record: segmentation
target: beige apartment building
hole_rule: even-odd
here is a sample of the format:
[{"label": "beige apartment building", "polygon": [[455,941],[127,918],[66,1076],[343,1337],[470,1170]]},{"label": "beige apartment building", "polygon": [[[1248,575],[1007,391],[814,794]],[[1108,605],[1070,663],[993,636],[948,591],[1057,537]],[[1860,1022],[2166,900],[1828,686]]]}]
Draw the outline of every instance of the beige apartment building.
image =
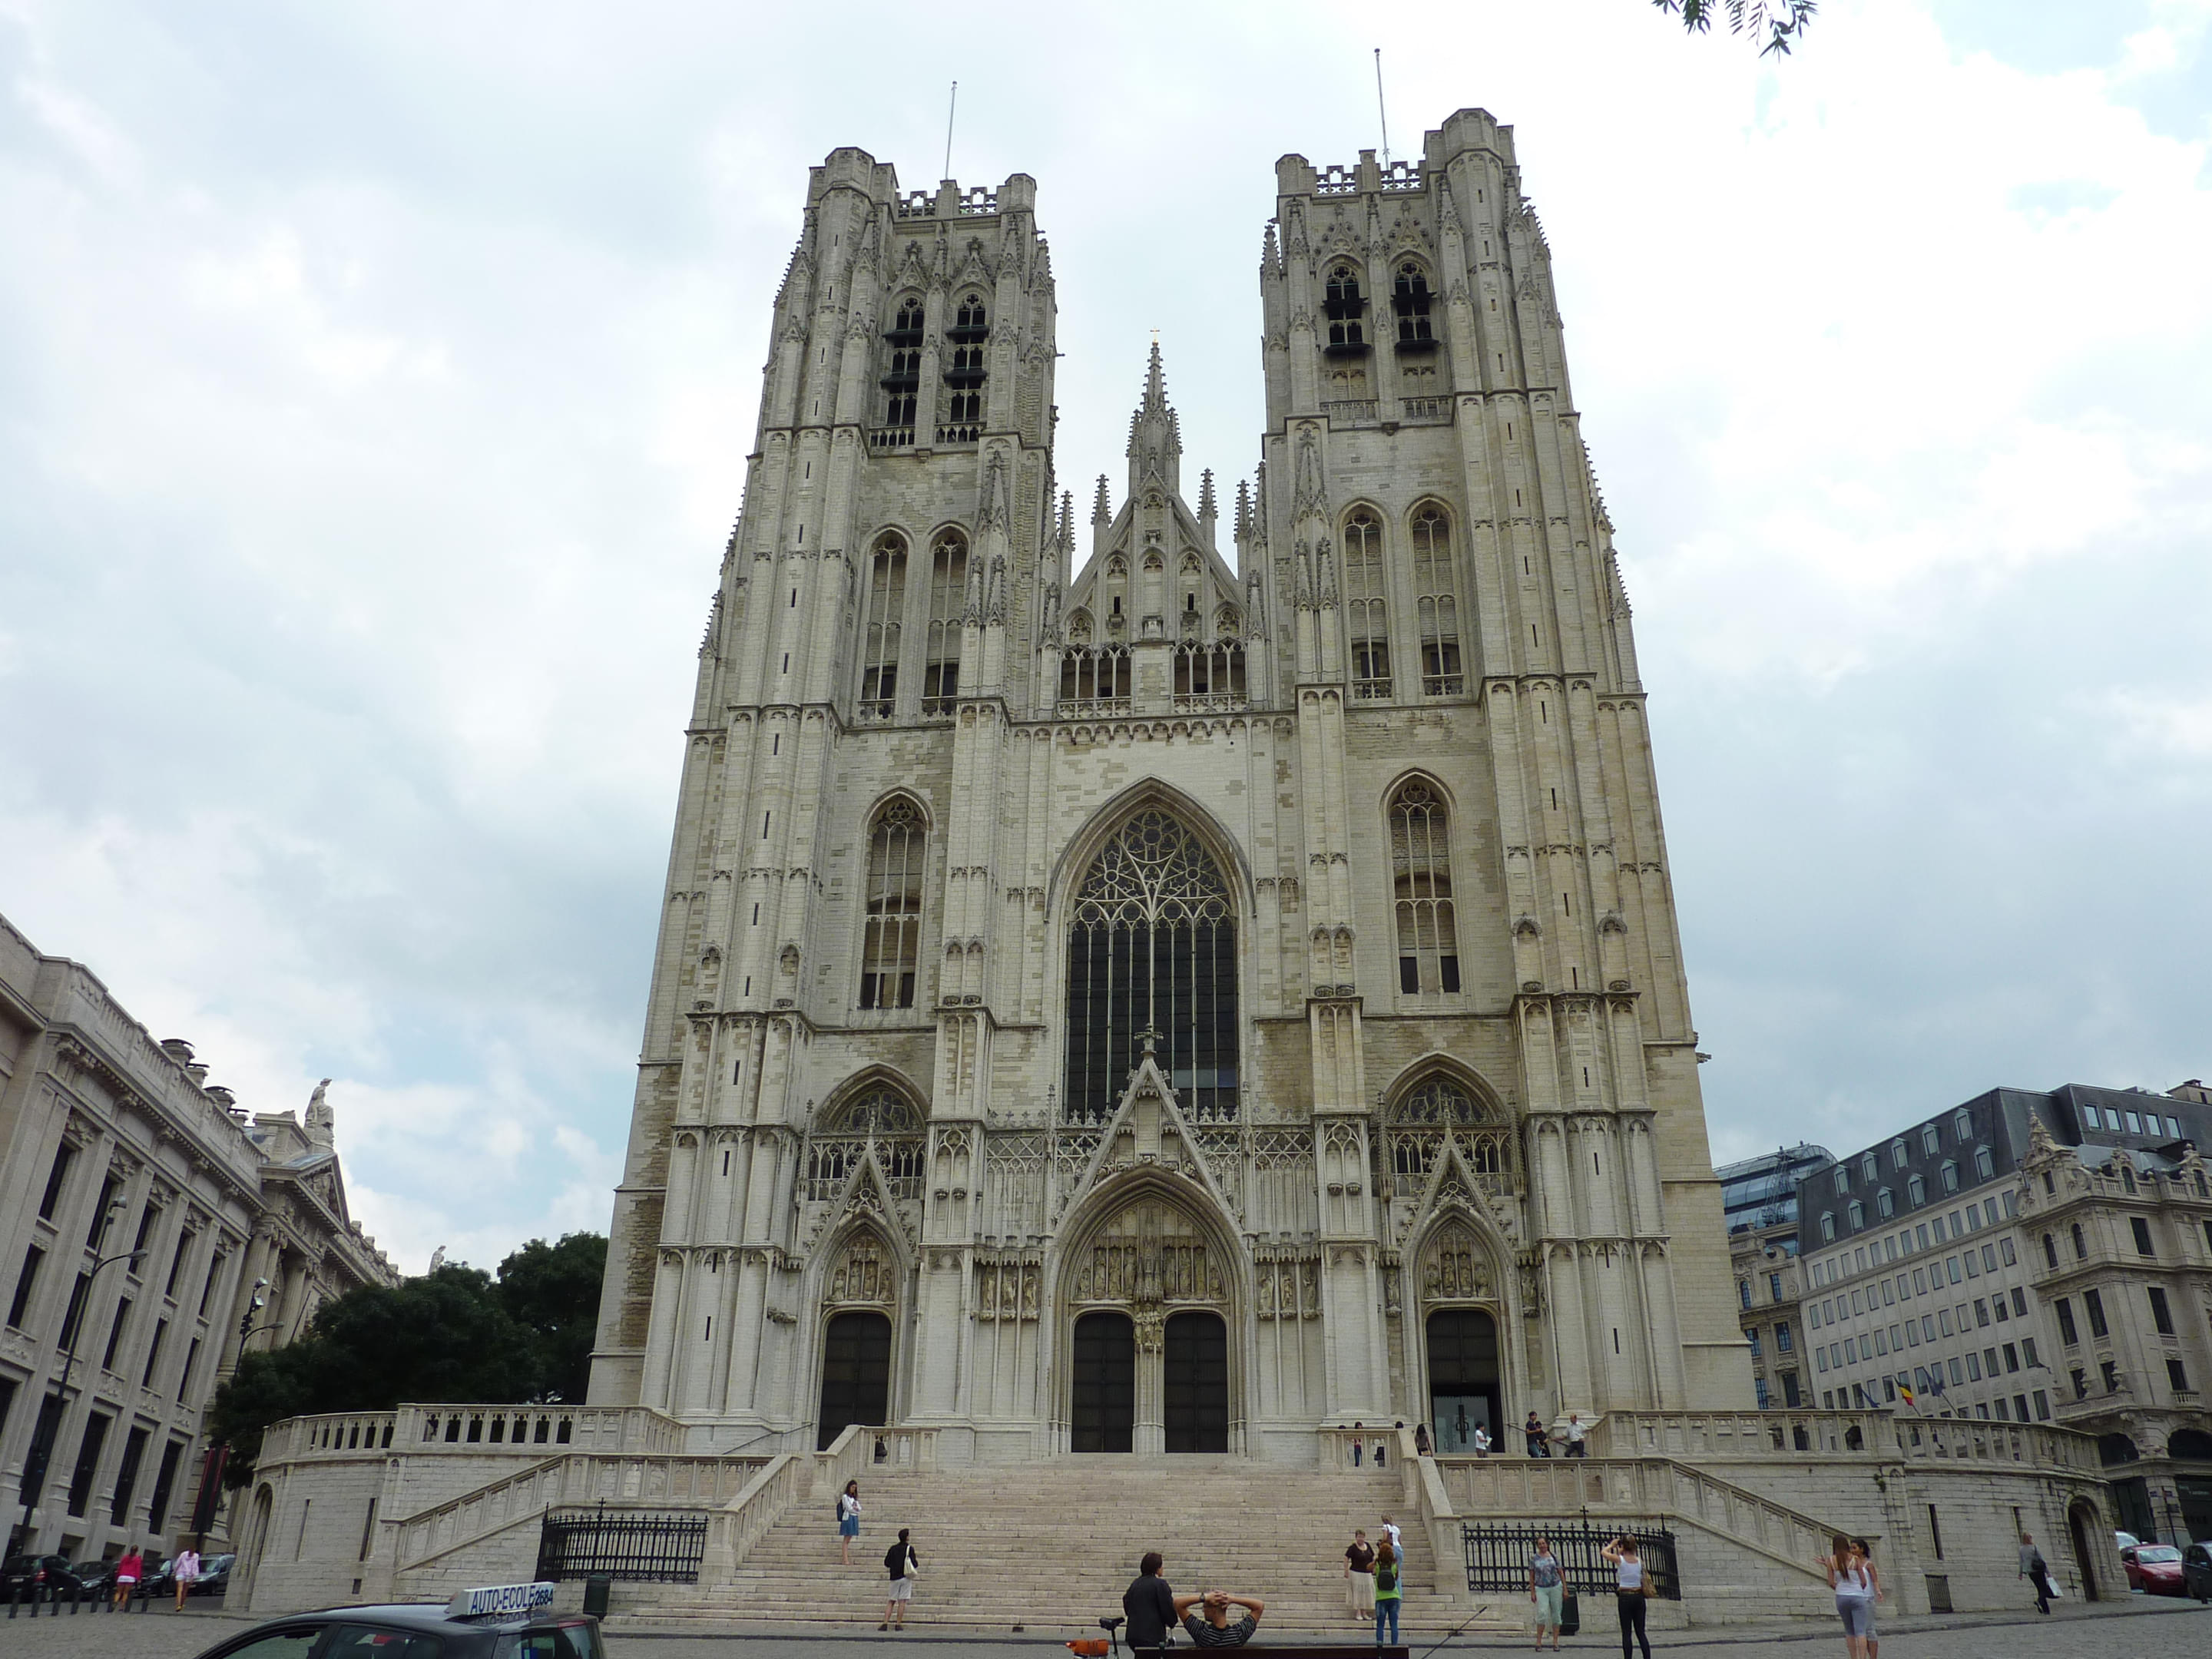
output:
[{"label": "beige apartment building", "polygon": [[82,963],[43,954],[0,917],[0,1294],[8,1299],[0,1335],[0,1512],[4,1512],[9,1552],[58,1553],[82,1561],[115,1556],[129,1543],[168,1545],[187,1531],[224,1531],[221,1492],[205,1483],[201,1413],[243,1345],[273,1346],[292,1340],[319,1301],[361,1283],[396,1282],[396,1272],[349,1216],[320,1091],[304,1126],[288,1112],[251,1118],[181,1040],[155,1041]]}]

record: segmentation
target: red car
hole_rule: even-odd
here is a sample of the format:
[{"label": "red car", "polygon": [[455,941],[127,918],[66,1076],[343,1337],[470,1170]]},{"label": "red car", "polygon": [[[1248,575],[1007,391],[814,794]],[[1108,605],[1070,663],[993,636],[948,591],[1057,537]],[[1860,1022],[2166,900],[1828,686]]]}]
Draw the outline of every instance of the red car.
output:
[{"label": "red car", "polygon": [[2182,1553],[2177,1547],[2160,1544],[2143,1544],[2122,1550],[2121,1557],[2131,1589],[2148,1594],[2179,1597],[2186,1595]]}]

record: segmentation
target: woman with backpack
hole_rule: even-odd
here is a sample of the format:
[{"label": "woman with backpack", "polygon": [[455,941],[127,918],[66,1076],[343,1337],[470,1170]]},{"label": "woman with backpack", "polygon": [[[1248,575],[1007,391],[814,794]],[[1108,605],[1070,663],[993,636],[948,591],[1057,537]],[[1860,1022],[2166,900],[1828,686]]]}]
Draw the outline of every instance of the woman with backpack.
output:
[{"label": "woman with backpack", "polygon": [[858,1497],[858,1480],[849,1480],[836,1499],[836,1512],[842,1552],[842,1564],[850,1565],[850,1544],[858,1534],[861,1508]]},{"label": "woman with backpack", "polygon": [[1376,1643],[1383,1645],[1386,1620],[1389,1632],[1389,1641],[1393,1646],[1400,1643],[1399,1625],[1401,1601],[1401,1559],[1394,1545],[1386,1538],[1377,1547],[1374,1572]]}]

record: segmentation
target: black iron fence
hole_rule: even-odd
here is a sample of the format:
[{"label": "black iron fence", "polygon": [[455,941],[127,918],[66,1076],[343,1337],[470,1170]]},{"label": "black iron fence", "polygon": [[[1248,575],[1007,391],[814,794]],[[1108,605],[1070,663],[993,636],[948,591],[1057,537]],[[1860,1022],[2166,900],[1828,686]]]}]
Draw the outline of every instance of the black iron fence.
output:
[{"label": "black iron fence", "polygon": [[1619,1583],[1615,1565],[1602,1558],[1601,1550],[1626,1533],[1634,1540],[1654,1596],[1668,1600],[1682,1599],[1673,1534],[1662,1526],[1637,1521],[1617,1525],[1592,1525],[1579,1521],[1564,1523],[1462,1523],[1462,1531],[1468,1589],[1482,1593],[1526,1592],[1537,1540],[1547,1539],[1562,1569],[1564,1580],[1577,1595],[1612,1593]]},{"label": "black iron fence", "polygon": [[536,1577],[540,1581],[575,1580],[602,1574],[623,1581],[696,1583],[703,1554],[708,1522],[704,1516],[589,1510],[546,1513],[542,1522]]}]

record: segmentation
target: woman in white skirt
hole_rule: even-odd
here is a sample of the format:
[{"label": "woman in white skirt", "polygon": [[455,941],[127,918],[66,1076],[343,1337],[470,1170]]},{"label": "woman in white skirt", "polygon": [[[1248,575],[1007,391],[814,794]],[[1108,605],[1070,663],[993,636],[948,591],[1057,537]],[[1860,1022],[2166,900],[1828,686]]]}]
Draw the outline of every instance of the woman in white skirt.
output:
[{"label": "woman in white skirt", "polygon": [[1371,1623],[1374,1611],[1375,1592],[1374,1566],[1376,1553],[1369,1543],[1364,1529],[1356,1529],[1352,1545],[1345,1552],[1348,1606],[1355,1622],[1364,1626]]}]

